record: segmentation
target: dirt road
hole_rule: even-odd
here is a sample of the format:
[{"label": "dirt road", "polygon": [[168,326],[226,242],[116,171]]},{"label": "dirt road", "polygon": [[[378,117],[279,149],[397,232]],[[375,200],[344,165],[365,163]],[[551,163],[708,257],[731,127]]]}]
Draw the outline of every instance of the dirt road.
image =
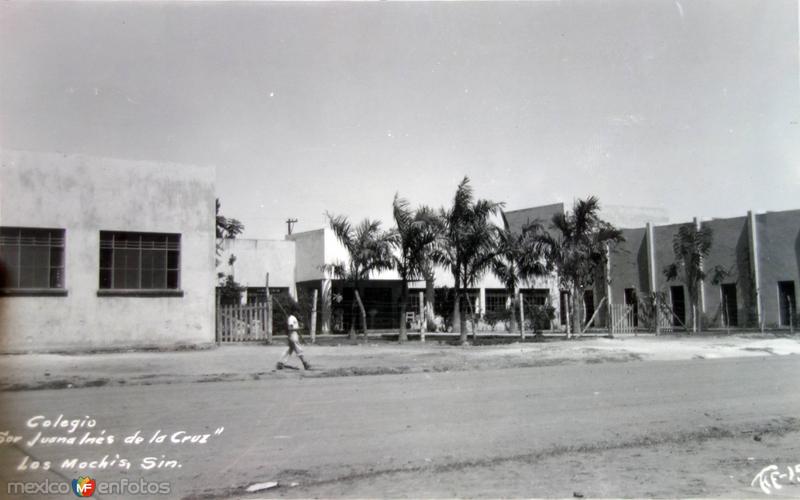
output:
[{"label": "dirt road", "polygon": [[[763,496],[750,482],[766,465],[793,466],[800,462],[800,397],[796,391],[800,361],[795,355],[710,360],[632,362],[381,376],[183,384],[28,391],[4,393],[0,428],[31,438],[37,429],[25,429],[30,416],[81,418],[88,415],[117,440],[111,445],[5,445],[0,448],[0,466],[4,481],[22,479],[70,480],[87,472],[101,482],[121,478],[171,481],[171,497],[242,497],[245,486],[262,481],[279,481],[280,487],[251,496],[320,497],[521,496]],[[205,444],[125,444],[122,438],[138,431],[148,439],[158,430],[169,439],[177,431],[211,435]],[[114,466],[81,470],[60,467],[67,458],[97,459],[117,455],[131,462],[130,470]],[[50,472],[15,471],[26,455],[53,463]],[[177,459],[180,466],[141,470],[143,457]],[[797,482],[773,493],[799,496]]]}]

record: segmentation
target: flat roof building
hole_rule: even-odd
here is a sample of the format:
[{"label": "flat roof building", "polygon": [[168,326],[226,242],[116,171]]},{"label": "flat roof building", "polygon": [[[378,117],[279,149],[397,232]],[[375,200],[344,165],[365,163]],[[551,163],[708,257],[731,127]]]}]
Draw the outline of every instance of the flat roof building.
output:
[{"label": "flat roof building", "polygon": [[4,283],[0,289],[0,348],[3,352],[73,350],[210,344],[214,341],[215,175],[214,168],[97,157],[3,150],[0,171],[0,254],[4,270]]}]

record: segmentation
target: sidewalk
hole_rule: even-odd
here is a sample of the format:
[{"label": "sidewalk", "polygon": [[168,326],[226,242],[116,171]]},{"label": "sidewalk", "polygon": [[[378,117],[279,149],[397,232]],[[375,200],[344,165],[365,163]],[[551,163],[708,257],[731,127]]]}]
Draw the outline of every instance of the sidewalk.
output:
[{"label": "sidewalk", "polygon": [[[42,354],[0,355],[0,391],[71,388],[78,387],[148,385],[154,384],[272,379],[296,377],[332,377],[545,366],[572,363],[622,362],[644,360],[670,360],[800,354],[800,337],[759,336],[754,334],[716,337],[677,337],[629,336],[614,338],[585,337],[570,342],[559,338],[547,338],[542,341],[498,345],[464,346],[445,345],[430,341],[423,344],[415,341],[404,344],[374,342],[356,345],[307,345],[306,352],[314,370],[275,370],[275,365],[284,349],[285,345],[225,345],[210,350],[163,352],[131,352],[78,355]],[[300,362],[294,357],[292,363],[299,368]]]}]

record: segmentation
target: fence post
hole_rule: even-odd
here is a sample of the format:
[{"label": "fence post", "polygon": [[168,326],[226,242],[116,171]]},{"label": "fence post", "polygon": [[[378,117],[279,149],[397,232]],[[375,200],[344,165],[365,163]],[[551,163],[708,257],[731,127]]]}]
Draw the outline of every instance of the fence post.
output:
[{"label": "fence post", "polygon": [[[480,305],[480,295],[478,294],[475,299],[474,304],[471,309],[472,309],[472,321],[473,339],[474,343],[477,339],[477,328],[475,318],[476,312],[479,311]],[[469,296],[468,299],[469,301]]]},{"label": "fence post", "polygon": [[272,299],[270,292],[269,285],[269,272],[267,272],[265,276],[265,294],[266,298],[265,302],[266,312],[266,341],[268,345],[272,343]]},{"label": "fence post", "polygon": [[419,300],[420,322],[420,336],[421,342],[425,342],[425,334],[426,330],[427,316],[426,311],[427,305],[424,304],[424,292],[420,291],[418,295]]},{"label": "fence post", "polygon": [[520,290],[519,294],[520,316],[520,334],[521,340],[525,340],[525,325],[524,320],[525,322],[524,309],[524,295]]},{"label": "fence post", "polygon": [[310,323],[311,333],[310,331],[311,340],[311,344],[315,343],[316,333],[316,323],[318,291],[316,288],[313,290],[312,301],[312,309]]},{"label": "fence post", "polygon": [[221,344],[221,313],[220,309],[221,305],[221,295],[219,289],[215,287],[215,329],[216,327],[215,334],[216,344],[219,345]]},{"label": "fence post", "polygon": [[228,310],[228,306],[222,306],[223,318],[222,317],[223,325],[223,340],[231,341],[232,333],[230,322],[230,315]]}]

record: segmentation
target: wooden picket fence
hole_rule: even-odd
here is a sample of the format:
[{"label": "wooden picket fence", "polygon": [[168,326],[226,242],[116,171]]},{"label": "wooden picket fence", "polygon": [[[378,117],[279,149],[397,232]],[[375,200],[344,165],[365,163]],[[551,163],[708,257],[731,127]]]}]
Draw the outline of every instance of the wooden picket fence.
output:
[{"label": "wooden picket fence", "polygon": [[[676,328],[673,323],[674,313],[669,305],[659,304],[649,315],[644,313],[640,310],[638,315],[633,305],[627,304],[611,304],[609,308],[611,333],[628,333],[647,332],[654,333],[658,331],[664,333],[673,332]],[[657,329],[654,321],[658,321]],[[656,318],[651,317],[656,314]],[[680,328],[686,328],[681,325]]]},{"label": "wooden picket fence", "polygon": [[268,343],[272,341],[272,323],[271,300],[251,304],[217,305],[216,329],[218,342],[241,342],[264,341]]},{"label": "wooden picket fence", "polygon": [[635,333],[637,325],[637,320],[633,306],[625,304],[611,304],[609,307],[611,323],[611,333]]}]

